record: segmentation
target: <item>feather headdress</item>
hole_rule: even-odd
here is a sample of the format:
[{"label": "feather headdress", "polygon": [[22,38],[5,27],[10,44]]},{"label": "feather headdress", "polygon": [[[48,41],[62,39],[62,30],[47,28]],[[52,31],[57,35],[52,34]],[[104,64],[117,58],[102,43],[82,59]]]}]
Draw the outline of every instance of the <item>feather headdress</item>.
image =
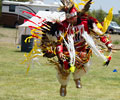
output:
[{"label": "feather headdress", "polygon": [[[63,6],[60,7],[60,11],[64,11],[68,14],[69,13],[71,13],[71,9],[74,8],[77,10],[79,16],[85,13],[89,10],[91,3],[92,5],[92,0],[81,0],[85,2],[86,3],[81,3],[77,4],[72,0],[61,0],[61,2]],[[84,5],[84,6],[80,11],[79,6],[80,5]]]}]

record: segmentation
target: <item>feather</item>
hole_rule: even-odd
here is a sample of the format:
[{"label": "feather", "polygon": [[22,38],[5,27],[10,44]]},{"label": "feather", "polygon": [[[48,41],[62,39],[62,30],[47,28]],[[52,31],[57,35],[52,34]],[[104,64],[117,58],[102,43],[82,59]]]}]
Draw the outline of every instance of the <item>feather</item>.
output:
[{"label": "feather", "polygon": [[43,27],[41,27],[41,31],[50,35],[55,36],[56,31],[57,33],[58,23],[46,22],[43,24]]},{"label": "feather", "polygon": [[82,8],[81,11],[80,10],[79,15],[81,15],[85,13],[89,10],[92,0],[89,0],[84,6],[83,10]]},{"label": "feather", "polygon": [[63,6],[62,8],[61,6],[61,11],[69,12],[69,10],[73,7],[74,3],[70,0],[59,0],[62,2]]},{"label": "feather", "polygon": [[100,52],[96,46],[91,36],[88,34],[87,33],[85,30],[84,33],[82,35],[83,37],[91,48],[92,50],[95,54],[96,55],[100,57],[106,62],[107,60],[107,58],[101,53]]},{"label": "feather", "polygon": [[104,23],[102,31],[105,33],[109,25],[112,20],[113,16],[113,9],[112,7],[109,11],[108,15],[106,15],[108,16],[104,18]]}]

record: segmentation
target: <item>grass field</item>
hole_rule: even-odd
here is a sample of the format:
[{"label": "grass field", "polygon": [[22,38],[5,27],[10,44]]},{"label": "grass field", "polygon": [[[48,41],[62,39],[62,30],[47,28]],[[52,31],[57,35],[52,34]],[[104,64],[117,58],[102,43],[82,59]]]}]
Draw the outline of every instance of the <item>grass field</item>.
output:
[{"label": "grass field", "polygon": [[[5,28],[0,27],[0,100],[120,100],[120,51],[113,53],[113,57],[111,62],[109,66],[107,67],[101,65],[104,63],[95,56],[92,57],[92,64],[91,69],[87,75],[82,78],[83,89],[76,89],[75,86],[74,82],[71,74],[71,78],[68,86],[67,89],[68,92],[66,97],[63,97],[59,96],[59,89],[60,85],[57,80],[56,77],[56,70],[55,70],[53,65],[50,65],[47,61],[47,59],[43,58],[40,59],[40,65],[36,63],[35,65],[31,67],[28,75],[24,74],[26,73],[27,65],[25,64],[19,64],[25,59],[24,57],[24,53],[20,52],[20,48],[17,48],[17,45],[15,45],[16,30],[15,29]],[[118,41],[120,40],[120,36],[118,35],[112,35],[112,38],[115,42],[116,40]],[[118,70],[116,71],[118,72],[113,72],[114,69]],[[119,45],[119,42],[118,43],[115,45]]]}]

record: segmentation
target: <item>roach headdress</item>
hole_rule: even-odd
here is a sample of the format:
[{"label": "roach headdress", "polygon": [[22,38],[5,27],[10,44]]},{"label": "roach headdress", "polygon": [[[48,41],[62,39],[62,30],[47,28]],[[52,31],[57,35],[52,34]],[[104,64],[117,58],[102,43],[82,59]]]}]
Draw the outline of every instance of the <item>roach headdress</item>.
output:
[{"label": "roach headdress", "polygon": [[[68,15],[71,16],[71,11],[74,12],[72,11],[73,9],[77,11],[74,13],[78,12],[78,14],[79,16],[85,13],[89,10],[92,0],[81,0],[85,2],[84,5],[84,6],[81,10],[77,10],[77,9],[79,6],[79,4],[77,4],[73,1],[71,0],[61,0],[62,5],[60,9],[62,11],[66,12],[66,17],[68,17]],[[75,6],[77,5],[77,7]],[[74,15],[73,13],[72,15]]]}]

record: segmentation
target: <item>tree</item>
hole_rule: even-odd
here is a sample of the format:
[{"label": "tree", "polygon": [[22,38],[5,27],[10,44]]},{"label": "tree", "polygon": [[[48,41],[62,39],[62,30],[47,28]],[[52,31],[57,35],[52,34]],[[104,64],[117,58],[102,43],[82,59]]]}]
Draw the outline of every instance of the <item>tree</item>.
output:
[{"label": "tree", "polygon": [[[103,22],[105,17],[107,16],[107,13],[105,12],[101,9],[97,10],[93,10],[88,12],[88,14],[96,18],[99,22]],[[114,13],[112,21],[114,21],[118,23],[120,26],[120,12],[119,15],[115,15]]]},{"label": "tree", "polygon": [[96,11],[96,18],[100,21],[98,22],[103,22],[105,17],[106,17],[107,13],[106,15],[106,12],[105,12],[101,9],[97,10]]},{"label": "tree", "polygon": [[89,11],[88,14],[93,17],[96,18],[96,10],[91,10],[93,11]]},{"label": "tree", "polygon": [[120,16],[113,16],[113,21],[117,22],[120,26]]},{"label": "tree", "polygon": [[93,10],[88,12],[88,14],[92,16],[98,20],[99,22],[103,22],[105,17],[106,17],[107,13],[101,9],[97,10]]}]

